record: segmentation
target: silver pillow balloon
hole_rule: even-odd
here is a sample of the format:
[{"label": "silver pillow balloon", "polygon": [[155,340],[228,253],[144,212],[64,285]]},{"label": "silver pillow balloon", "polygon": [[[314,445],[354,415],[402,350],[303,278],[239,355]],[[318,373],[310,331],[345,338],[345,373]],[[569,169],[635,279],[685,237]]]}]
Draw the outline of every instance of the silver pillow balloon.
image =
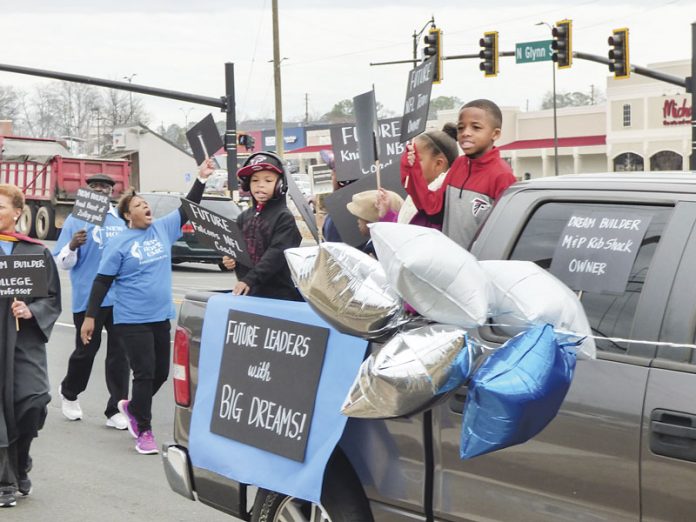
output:
[{"label": "silver pillow balloon", "polygon": [[491,309],[492,319],[498,329],[510,336],[517,335],[534,325],[551,324],[557,333],[577,338],[585,337],[577,352],[579,357],[594,359],[596,355],[596,348],[588,320],[581,302],[572,290],[552,274],[530,261],[506,260],[489,260],[479,262],[489,278],[494,289],[494,298]]},{"label": "silver pillow balloon", "polygon": [[405,322],[401,298],[389,286],[382,268],[377,260],[347,244],[326,242],[317,246],[286,249],[285,254],[295,285],[312,308],[336,329],[344,333],[370,339],[380,337]]},{"label": "silver pillow balloon", "polygon": [[399,333],[364,361],[342,408],[342,413],[347,416],[365,418],[384,418],[408,415],[421,410],[451,382],[461,383],[468,375],[461,375],[461,379],[457,380],[457,372],[468,372],[474,362],[474,348],[466,342],[465,330],[451,325],[432,324]]},{"label": "silver pillow balloon", "polygon": [[485,273],[479,265],[476,258],[438,230],[412,225],[385,222],[370,225],[370,231],[379,261],[383,265],[389,283],[409,305],[426,318],[439,323],[456,325],[465,328],[473,328],[482,325],[487,320],[489,301],[492,296],[492,289]]}]

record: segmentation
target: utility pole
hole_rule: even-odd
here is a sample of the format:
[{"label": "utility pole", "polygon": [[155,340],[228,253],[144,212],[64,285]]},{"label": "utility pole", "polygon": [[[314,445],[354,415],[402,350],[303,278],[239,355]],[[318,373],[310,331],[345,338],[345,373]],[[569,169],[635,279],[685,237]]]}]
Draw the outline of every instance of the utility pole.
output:
[{"label": "utility pole", "polygon": [[282,114],[282,99],[281,80],[279,40],[278,2],[279,0],[272,0],[273,34],[273,52],[274,74],[275,102],[276,154],[282,158],[284,154],[283,119]]},{"label": "utility pole", "polygon": [[305,93],[305,124],[307,124],[309,120],[308,107],[308,93]]},{"label": "utility pole", "polygon": [[[130,107],[129,111],[128,123],[132,123],[133,113],[133,102],[132,91],[130,91],[129,94],[129,103]],[[133,77],[137,75],[137,73],[134,73],[128,76],[123,76],[123,79],[127,80],[131,85]]]}]

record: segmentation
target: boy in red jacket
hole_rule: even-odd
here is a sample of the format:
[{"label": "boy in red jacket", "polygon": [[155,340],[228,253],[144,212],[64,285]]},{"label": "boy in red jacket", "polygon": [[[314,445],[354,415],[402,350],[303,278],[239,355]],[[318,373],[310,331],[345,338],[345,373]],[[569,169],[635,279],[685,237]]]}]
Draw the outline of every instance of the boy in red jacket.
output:
[{"label": "boy in red jacket", "polygon": [[[502,124],[502,114],[498,106],[490,100],[480,99],[466,103],[459,111],[457,130],[457,141],[465,154],[454,161],[441,188],[430,192],[420,170],[419,161],[410,166],[407,158],[409,151],[402,158],[402,181],[417,207],[431,216],[443,215],[443,232],[464,248],[469,248],[476,232],[504,190],[516,181],[509,164],[500,157],[499,150],[493,145],[500,136]],[[411,149],[411,154],[418,152]]]}]

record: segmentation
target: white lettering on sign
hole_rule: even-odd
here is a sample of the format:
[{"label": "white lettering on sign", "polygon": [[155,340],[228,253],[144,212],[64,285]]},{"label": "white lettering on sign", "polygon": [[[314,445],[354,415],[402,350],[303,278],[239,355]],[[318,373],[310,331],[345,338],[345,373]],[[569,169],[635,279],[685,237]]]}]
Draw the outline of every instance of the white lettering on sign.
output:
[{"label": "white lettering on sign", "polygon": [[410,74],[410,89],[413,90],[418,87],[418,86],[431,80],[434,75],[432,69],[432,62],[429,62],[421,68],[412,70]]},{"label": "white lettering on sign", "polygon": [[202,221],[210,223],[213,225],[223,229],[228,232],[230,232],[228,225],[229,222],[210,212],[196,205],[191,205],[192,212],[196,218]]},{"label": "white lettering on sign", "polygon": [[230,343],[231,340],[233,343],[243,347],[247,347],[256,348],[257,346],[256,342],[259,328],[258,326],[250,325],[244,322],[238,322],[231,319],[228,323],[226,338],[226,344]]},{"label": "white lettering on sign", "polygon": [[258,428],[266,429],[286,438],[300,439],[307,418],[307,414],[283,406],[271,401],[257,397],[252,397],[248,419],[248,424]]},{"label": "white lettering on sign", "polygon": [[597,262],[585,259],[585,260],[572,259],[569,264],[568,267],[569,272],[574,273],[590,273],[596,275],[602,275],[606,273],[607,263],[603,262]]},{"label": "white lettering on sign", "polygon": [[281,330],[268,329],[265,336],[263,348],[294,356],[305,357],[309,351],[309,343],[311,343],[311,338],[300,334],[291,333]]},{"label": "white lettering on sign", "polygon": [[607,218],[602,218],[599,227],[601,229],[629,230],[640,230],[641,219],[629,219]]},{"label": "white lettering on sign", "polygon": [[260,380],[264,382],[268,382],[271,381],[270,366],[270,362],[265,361],[255,365],[250,365],[247,373],[249,377]]},{"label": "white lettering on sign", "polygon": [[241,418],[242,410],[237,404],[239,400],[244,394],[231,387],[228,383],[222,386],[222,392],[219,412],[218,414],[220,418],[240,422]]},{"label": "white lettering on sign", "polygon": [[585,217],[575,216],[571,216],[568,222],[567,227],[572,228],[579,228],[583,229],[594,228],[596,222],[596,218]]},{"label": "white lettering on sign", "polygon": [[13,266],[15,269],[28,268],[45,268],[45,260],[41,259],[39,260],[13,260]]}]

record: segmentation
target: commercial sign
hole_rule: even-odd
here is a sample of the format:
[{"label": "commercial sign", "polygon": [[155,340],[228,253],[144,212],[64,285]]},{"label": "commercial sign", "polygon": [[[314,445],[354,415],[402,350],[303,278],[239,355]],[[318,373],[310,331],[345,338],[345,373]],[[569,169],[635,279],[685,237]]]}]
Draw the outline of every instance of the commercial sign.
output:
[{"label": "commercial sign", "polygon": [[692,107],[687,104],[687,98],[682,98],[681,101],[674,99],[665,99],[663,106],[663,125],[684,125],[691,124],[692,116]]}]

